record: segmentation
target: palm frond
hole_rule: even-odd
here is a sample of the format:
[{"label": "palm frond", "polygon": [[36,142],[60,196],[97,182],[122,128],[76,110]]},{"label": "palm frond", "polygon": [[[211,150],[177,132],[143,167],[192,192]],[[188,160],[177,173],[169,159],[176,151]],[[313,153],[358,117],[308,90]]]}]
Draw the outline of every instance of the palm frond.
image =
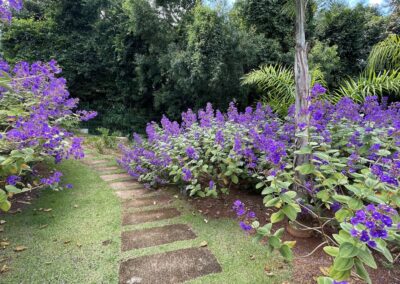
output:
[{"label": "palm frond", "polygon": [[338,89],[333,93],[334,100],[337,100],[341,98],[346,96],[351,98],[357,102],[362,102],[368,96],[376,96],[380,97],[385,94],[390,93],[397,95],[400,95],[400,70],[385,70],[379,73],[371,71],[366,75],[361,75],[357,80],[351,79],[344,81]]},{"label": "palm frond", "polygon": [[386,70],[393,69],[400,69],[400,36],[398,35],[392,34],[385,39],[374,46],[369,56],[368,60],[367,71],[379,70],[388,69]]},{"label": "palm frond", "polygon": [[278,65],[266,65],[245,75],[242,79],[242,85],[248,85],[255,86],[262,94],[262,100],[266,103],[270,104],[273,109],[278,110],[284,109],[294,102],[295,96],[295,90],[294,73],[291,69]]}]

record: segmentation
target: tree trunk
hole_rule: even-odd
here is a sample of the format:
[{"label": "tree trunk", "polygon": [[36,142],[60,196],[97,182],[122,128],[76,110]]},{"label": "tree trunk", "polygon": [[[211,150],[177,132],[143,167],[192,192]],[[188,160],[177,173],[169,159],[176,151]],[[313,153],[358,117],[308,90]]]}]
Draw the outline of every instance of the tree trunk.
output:
[{"label": "tree trunk", "polygon": [[[308,114],[310,89],[310,79],[307,55],[307,45],[305,37],[305,11],[306,5],[305,0],[296,0],[296,39],[295,62],[295,78],[296,88],[295,111],[296,133],[297,135],[301,134],[301,136],[296,136],[296,150],[308,145],[309,141],[309,125],[310,115]],[[309,155],[299,154],[295,154],[294,161],[294,166],[296,167],[309,161]],[[296,172],[296,179],[300,184],[297,188],[299,192],[304,192],[305,177],[300,174],[301,173]]]}]

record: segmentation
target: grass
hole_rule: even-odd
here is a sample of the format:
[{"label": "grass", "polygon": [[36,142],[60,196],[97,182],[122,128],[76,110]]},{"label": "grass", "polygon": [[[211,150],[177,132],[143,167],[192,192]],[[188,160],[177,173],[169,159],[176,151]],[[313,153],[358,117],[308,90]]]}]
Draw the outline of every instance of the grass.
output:
[{"label": "grass", "polygon": [[[120,203],[105,183],[90,169],[75,161],[66,161],[60,167],[64,174],[66,183],[72,183],[75,188],[58,192],[44,191],[34,203],[20,214],[2,217],[6,221],[5,232],[0,234],[0,238],[7,238],[11,244],[4,250],[0,250],[0,259],[9,256],[10,260],[0,263],[1,267],[5,264],[10,267],[10,271],[0,276],[0,283],[118,283],[118,264],[120,248]],[[25,245],[28,250],[18,253],[12,251],[18,245]],[[34,211],[39,208],[52,208],[52,212]],[[101,243],[106,240],[112,240],[111,244],[105,246]],[[42,225],[48,225],[45,229],[39,229]]]},{"label": "grass", "polygon": [[[120,223],[121,217],[121,208],[119,202],[107,184],[100,179],[96,173],[79,162],[66,160],[60,167],[64,174],[64,183],[74,183],[74,189],[57,192],[46,191],[29,207],[19,214],[0,218],[6,220],[5,232],[0,234],[0,239],[8,238],[11,245],[4,250],[0,250],[0,262],[5,256],[10,259],[0,263],[0,267],[6,264],[12,269],[8,272],[0,275],[0,283],[118,283],[118,271],[119,261],[134,257],[192,247],[198,247],[202,241],[208,242],[208,247],[216,257],[223,269],[222,273],[208,275],[188,282],[193,284],[208,283],[281,283],[290,279],[291,268],[277,255],[267,257],[264,248],[259,244],[251,242],[251,238],[243,233],[238,226],[236,221],[228,219],[206,220],[183,200],[177,199],[171,206],[177,207],[183,214],[176,218],[141,224],[122,228]],[[120,230],[141,229],[179,223],[190,225],[198,237],[193,240],[181,241],[158,246],[120,253]],[[18,245],[28,246],[28,250],[18,253],[12,251]],[[34,211],[39,208],[52,208],[52,212]],[[274,275],[269,276],[263,271],[266,265]],[[111,239],[111,244],[104,246],[102,242]],[[46,224],[46,228],[40,230],[40,226]]]}]

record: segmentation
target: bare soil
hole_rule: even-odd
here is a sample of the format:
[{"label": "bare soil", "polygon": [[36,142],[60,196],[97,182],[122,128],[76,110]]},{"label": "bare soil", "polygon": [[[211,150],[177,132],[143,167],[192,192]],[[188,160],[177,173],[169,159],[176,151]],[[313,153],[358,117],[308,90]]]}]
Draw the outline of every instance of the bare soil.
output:
[{"label": "bare soil", "polygon": [[[262,226],[269,221],[270,216],[275,210],[267,208],[263,205],[263,197],[258,193],[234,189],[227,195],[222,195],[217,198],[191,198],[187,201],[192,204],[197,211],[209,218],[236,218],[236,214],[232,209],[233,201],[240,200],[247,205],[246,207],[255,212]],[[292,240],[296,241],[296,245],[294,249],[295,258],[292,264],[294,269],[293,279],[293,283],[315,283],[315,278],[319,276],[323,275],[323,270],[329,267],[332,263],[332,258],[325,253],[322,248],[318,250],[310,256],[304,257],[310,253],[320,244],[324,241],[321,236],[316,235],[310,238],[297,238],[290,235],[285,231],[283,240]],[[400,283],[400,262],[394,264],[393,268],[387,268],[388,266],[381,257],[377,255],[376,257],[378,265],[378,269],[368,269],[373,283],[380,284],[390,283],[391,284]],[[274,226],[278,229],[286,226],[287,222],[284,221]],[[351,283],[364,283],[356,278],[353,278]]]}]

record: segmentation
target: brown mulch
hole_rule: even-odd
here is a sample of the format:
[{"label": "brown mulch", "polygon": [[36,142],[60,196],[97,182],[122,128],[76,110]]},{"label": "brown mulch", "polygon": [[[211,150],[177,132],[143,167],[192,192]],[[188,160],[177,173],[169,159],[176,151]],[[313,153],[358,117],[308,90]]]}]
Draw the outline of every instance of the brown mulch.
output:
[{"label": "brown mulch", "polygon": [[[232,209],[233,201],[240,200],[251,210],[255,212],[261,225],[265,224],[269,221],[269,217],[274,211],[274,209],[266,208],[263,203],[263,197],[258,193],[235,189],[232,189],[228,195],[221,195],[217,198],[191,198],[187,201],[191,203],[197,211],[210,219],[215,218],[229,218],[236,219],[236,214]],[[315,249],[319,244],[323,242],[321,236],[314,236],[310,238],[299,238],[289,235],[286,231],[282,240],[292,240],[296,241],[296,245],[293,250],[295,257],[292,264],[294,269],[293,278],[293,283],[315,283],[314,278],[323,275],[321,270],[330,266],[332,262],[332,258],[323,252],[322,248],[318,250],[310,256],[306,257],[301,257],[307,255]],[[400,283],[400,267],[399,263],[394,264],[394,269],[385,268],[381,258],[378,256],[376,257],[379,268],[376,270],[368,269],[373,283]],[[277,229],[287,226],[285,221],[273,226]],[[364,283],[354,278],[351,283]]]}]

